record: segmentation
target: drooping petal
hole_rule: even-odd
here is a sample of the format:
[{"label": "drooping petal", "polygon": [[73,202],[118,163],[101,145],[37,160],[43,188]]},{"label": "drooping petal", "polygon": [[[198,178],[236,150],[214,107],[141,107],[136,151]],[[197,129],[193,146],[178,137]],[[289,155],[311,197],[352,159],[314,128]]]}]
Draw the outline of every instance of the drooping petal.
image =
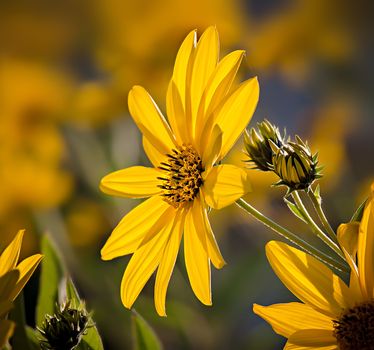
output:
[{"label": "drooping petal", "polygon": [[157,313],[161,316],[166,316],[166,312],[165,303],[167,290],[168,286],[175,263],[177,257],[182,236],[185,216],[185,212],[181,211],[177,217],[176,217],[169,240],[167,243],[160,262],[157,272],[154,290],[154,294],[155,306]]},{"label": "drooping petal", "polygon": [[[199,110],[199,119],[197,120],[196,133],[196,138],[200,137],[208,118],[212,113],[224,100],[230,89],[238,70],[245,52],[241,50],[237,50],[228,54],[219,62],[208,83],[200,103]],[[200,141],[204,142],[203,137]]]},{"label": "drooping petal", "polygon": [[161,162],[163,162],[167,156],[163,153],[158,150],[144,135],[142,139],[143,147],[143,148],[148,158],[154,167],[156,168],[160,166]]},{"label": "drooping petal", "polygon": [[14,270],[9,271],[0,277],[0,300],[7,300],[7,299],[11,300],[11,296],[19,278],[20,274],[20,272],[16,269]]},{"label": "drooping petal", "polygon": [[271,241],[266,246],[266,255],[274,271],[289,290],[298,298],[315,309],[332,318],[339,316],[344,308],[353,306],[354,300],[348,288],[345,284],[338,276],[334,275],[330,269],[313,257],[299,250],[281,242]]},{"label": "drooping petal", "polygon": [[[193,209],[190,209],[187,213],[185,222],[184,233],[184,249],[185,261],[187,272],[191,286],[196,296],[204,305],[212,305],[211,294],[211,283],[210,264],[208,254],[206,239],[204,232],[200,231],[193,215]],[[194,205],[199,205],[195,199],[193,206]]]},{"label": "drooping petal", "polygon": [[133,209],[124,217],[113,231],[101,251],[101,258],[104,260],[110,260],[117,257],[133,253],[139,246],[145,237],[156,225],[159,220],[164,214],[170,206],[159,196],[155,196],[148,199]]},{"label": "drooping petal", "polygon": [[0,348],[2,349],[6,344],[10,337],[13,335],[16,324],[13,322],[9,320],[0,320]]},{"label": "drooping petal", "polygon": [[219,39],[217,30],[213,25],[205,30],[198,42],[196,49],[193,65],[191,78],[190,93],[191,99],[192,121],[193,130],[195,130],[197,116],[201,99],[208,82],[217,65],[219,56]]},{"label": "drooping petal", "polygon": [[367,298],[374,298],[374,182],[371,187],[372,193],[366,204],[359,228],[358,247],[358,251],[357,255],[358,259],[358,264],[360,283],[365,293],[364,296]]},{"label": "drooping petal", "polygon": [[321,350],[338,350],[338,349],[337,345],[330,345],[318,347],[312,346],[313,347],[307,346],[301,346],[297,345],[287,342],[283,349],[284,350],[312,350],[316,349]]},{"label": "drooping petal", "polygon": [[158,266],[161,260],[163,251],[164,251],[173,227],[174,226],[175,210],[171,207],[174,210],[168,212],[168,217],[163,218],[162,223],[163,225],[153,237],[135,251],[128,264],[121,282],[121,299],[124,306],[130,309],[146,283]]},{"label": "drooping petal", "polygon": [[192,207],[192,214],[196,228],[198,231],[203,233],[206,238],[207,247],[208,255],[212,263],[217,269],[221,269],[226,263],[221,253],[217,243],[209,221],[207,212],[207,208],[203,201],[203,198],[200,194],[200,197],[197,197],[193,206]]},{"label": "drooping petal", "polygon": [[223,132],[222,150],[221,151],[220,159],[222,159],[233,146],[249,122],[256,108],[259,97],[259,87],[257,78],[252,78],[242,83],[227,99],[221,108],[218,110],[214,120],[214,124],[218,124]]},{"label": "drooping petal", "polygon": [[226,164],[214,167],[207,173],[204,180],[203,191],[206,203],[211,207],[215,209],[220,209],[233,203],[242,196],[251,191],[251,185],[249,179],[248,170],[231,165]]},{"label": "drooping petal", "polygon": [[135,198],[140,198],[149,197],[161,193],[160,184],[160,180],[156,178],[162,175],[158,169],[141,166],[134,166],[128,168],[116,171],[109,174],[102,178],[100,185],[100,189],[105,193],[110,195]]},{"label": "drooping petal", "polygon": [[175,146],[174,136],[173,136],[169,126],[166,121],[161,112],[152,98],[144,88],[140,86],[134,86],[130,91],[128,97],[128,102],[129,110],[135,122],[145,137],[157,147],[161,152],[166,154],[170,152]]},{"label": "drooping petal", "polygon": [[4,318],[7,313],[11,310],[12,306],[12,302],[9,300],[2,300],[0,303],[0,318]]},{"label": "drooping petal", "polygon": [[178,89],[174,81],[171,80],[168,87],[166,98],[166,102],[167,114],[169,122],[173,131],[176,136],[176,139],[179,144],[187,144],[192,142],[189,130],[192,130],[191,120],[188,118],[186,116],[182,102],[181,96],[179,94]]},{"label": "drooping petal", "polygon": [[304,329],[326,329],[331,331],[333,326],[332,319],[315,310],[309,306],[302,303],[292,302],[293,303],[277,304],[266,306],[261,306],[254,303],[253,311],[268,322],[276,333],[288,338],[296,331]]},{"label": "drooping petal", "polygon": [[351,269],[350,285],[350,289],[356,294],[356,301],[358,301],[362,295],[359,281],[359,277],[358,270],[356,262],[356,257],[358,242],[359,226],[359,222],[353,222],[346,224],[342,224],[338,227],[337,234],[337,238],[340,245],[347,261]]},{"label": "drooping petal", "polygon": [[1,255],[0,258],[0,276],[4,274],[9,271],[15,267],[18,261],[21,247],[22,243],[23,237],[25,230],[19,230],[17,234],[12,241],[5,249]]},{"label": "drooping petal", "polygon": [[333,334],[333,330],[321,329],[303,329],[305,330],[300,330],[292,334],[289,338],[287,344],[287,349],[304,349],[317,349],[321,350],[334,349],[338,349],[336,339]]},{"label": "drooping petal", "polygon": [[175,83],[180,95],[182,104],[184,109],[186,109],[186,86],[189,79],[188,76],[190,70],[189,66],[192,65],[194,53],[196,45],[197,35],[196,30],[192,30],[187,36],[180,47],[176,58],[173,73],[172,79]]},{"label": "drooping petal", "polygon": [[16,271],[19,271],[19,276],[16,284],[10,296],[11,300],[14,300],[19,294],[32,275],[39,264],[43,258],[43,255],[39,254],[35,254],[25,259],[20,263],[17,266]]}]

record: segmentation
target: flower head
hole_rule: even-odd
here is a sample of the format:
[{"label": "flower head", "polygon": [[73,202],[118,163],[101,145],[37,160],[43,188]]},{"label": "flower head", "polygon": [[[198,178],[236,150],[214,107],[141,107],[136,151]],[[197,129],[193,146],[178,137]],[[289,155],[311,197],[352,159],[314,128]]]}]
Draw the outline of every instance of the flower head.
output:
[{"label": "flower head", "polygon": [[75,309],[70,307],[69,302],[60,306],[53,316],[47,315],[40,329],[38,328],[44,339],[40,341],[40,345],[43,350],[68,350],[75,349],[80,342],[81,338],[89,325],[89,318],[84,308]]},{"label": "flower head", "polygon": [[257,124],[258,131],[252,127],[249,133],[246,129],[244,136],[244,143],[246,152],[249,158],[248,162],[256,169],[264,171],[272,171],[273,169],[272,163],[273,157],[273,151],[270,142],[271,141],[279,148],[283,147],[285,142],[285,136],[281,137],[279,130],[276,126],[271,124],[267,119],[262,122]]},{"label": "flower head", "polygon": [[130,308],[152,274],[157,269],[155,285],[155,306],[159,315],[165,315],[165,301],[167,288],[183,236],[186,268],[193,291],[199,300],[206,305],[211,305],[210,262],[217,268],[221,268],[225,263],[217,244],[208,220],[208,207],[219,209],[232,203],[250,190],[247,170],[230,165],[217,165],[232,147],[250,120],[258,101],[259,91],[257,78],[250,79],[234,88],[233,82],[243,57],[244,51],[234,51],[219,61],[219,45],[218,34],[215,27],[209,27],[197,42],[196,31],[192,31],[183,42],[177,55],[173,73],[166,95],[167,121],[144,87],[134,86],[128,96],[129,111],[143,135],[144,149],[154,168],[136,166],[114,172],[104,177],[101,182],[101,189],[108,194],[136,198],[149,198],[126,215],[114,230],[101,251],[102,259],[108,260],[124,255],[133,254],[122,279],[121,296],[124,306]]},{"label": "flower head", "polygon": [[14,325],[11,321],[4,319],[12,306],[12,303],[21,291],[42,259],[42,255],[38,254],[29,257],[18,263],[24,232],[24,230],[20,230],[12,241],[4,250],[0,256],[0,327],[2,331],[0,333],[0,348],[2,348],[9,337],[13,334]]},{"label": "flower head", "polygon": [[254,312],[270,323],[276,333],[288,338],[285,349],[338,349],[343,350],[350,349],[373,349],[374,337],[374,182],[371,196],[366,205],[361,222],[357,223],[341,224],[338,230],[338,238],[346,258],[351,268],[351,273],[349,286],[322,263],[307,254],[280,242],[269,242],[266,248],[267,257],[274,271],[291,292],[303,302],[297,302],[267,306],[254,305]]},{"label": "flower head", "polygon": [[279,176],[280,180],[274,185],[286,185],[290,191],[305,189],[309,187],[314,181],[322,176],[321,172],[322,168],[318,166],[318,155],[317,153],[313,155],[308,145],[304,142],[296,134],[295,142],[288,141],[284,146],[280,147],[273,142],[270,142],[273,152],[272,166],[275,173]]}]

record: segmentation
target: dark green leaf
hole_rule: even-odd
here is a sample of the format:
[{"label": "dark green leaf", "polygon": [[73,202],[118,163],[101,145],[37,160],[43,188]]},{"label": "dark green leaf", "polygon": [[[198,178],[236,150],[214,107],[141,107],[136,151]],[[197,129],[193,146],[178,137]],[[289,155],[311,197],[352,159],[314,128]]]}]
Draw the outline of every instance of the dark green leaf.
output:
[{"label": "dark green leaf", "polygon": [[295,204],[285,198],[284,199],[284,200],[288,207],[294,215],[300,219],[304,222],[307,223],[307,221],[305,219],[303,214],[302,213]]},{"label": "dark green leaf", "polygon": [[23,291],[17,298],[13,304],[15,304],[9,315],[9,319],[16,323],[16,327],[14,333],[10,342],[13,350],[32,350],[32,349],[29,343],[28,337],[26,331],[24,304]]},{"label": "dark green leaf", "polygon": [[41,242],[41,247],[44,258],[41,265],[41,273],[37,306],[36,311],[36,322],[39,327],[41,326],[46,314],[53,315],[55,310],[55,306],[58,301],[58,286],[63,275],[63,268],[55,247],[47,235],[43,235]]},{"label": "dark green leaf", "polygon": [[135,350],[162,350],[162,347],[161,343],[156,334],[148,323],[144,319],[140,314],[133,310],[132,320],[133,330],[134,336]]},{"label": "dark green leaf", "polygon": [[[91,325],[83,336],[81,341],[77,347],[77,349],[84,350],[104,350],[101,338],[93,320],[91,316],[89,316],[89,325]],[[66,284],[66,294],[67,298],[70,302],[70,307],[73,308],[80,309],[85,307],[83,303],[80,298],[76,288],[70,278],[68,278]]]},{"label": "dark green leaf", "polygon": [[365,201],[361,203],[354,213],[351,219],[350,218],[350,222],[357,221],[361,221],[363,213],[366,203],[368,199],[365,199]]}]

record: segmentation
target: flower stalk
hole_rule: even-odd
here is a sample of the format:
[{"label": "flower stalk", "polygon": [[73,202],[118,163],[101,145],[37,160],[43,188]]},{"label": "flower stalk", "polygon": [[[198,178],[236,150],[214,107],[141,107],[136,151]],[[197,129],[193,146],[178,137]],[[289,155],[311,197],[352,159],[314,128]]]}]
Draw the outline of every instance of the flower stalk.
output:
[{"label": "flower stalk", "polygon": [[326,254],[305,241],[297,235],[280,225],[275,222],[260,212],[244,200],[241,198],[236,201],[237,205],[260,222],[274,231],[291,242],[298,246],[308,253],[312,255],[321,261],[333,267],[339,271],[349,272],[349,268],[346,264],[339,261]]},{"label": "flower stalk", "polygon": [[322,207],[322,201],[316,197],[316,196],[310,186],[305,192],[306,192],[312,203],[321,222],[324,228],[331,239],[336,243],[337,243],[337,238],[335,233],[327,219]]}]

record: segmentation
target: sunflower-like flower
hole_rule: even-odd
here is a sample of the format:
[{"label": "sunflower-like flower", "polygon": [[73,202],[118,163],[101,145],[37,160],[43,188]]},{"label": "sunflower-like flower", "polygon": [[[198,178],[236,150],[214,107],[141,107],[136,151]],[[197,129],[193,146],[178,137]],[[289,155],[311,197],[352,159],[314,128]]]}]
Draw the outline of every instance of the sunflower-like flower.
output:
[{"label": "sunflower-like flower", "polygon": [[351,268],[351,273],[349,286],[322,263],[307,254],[280,242],[269,242],[266,248],[267,257],[273,269],[289,290],[304,303],[297,302],[267,306],[254,305],[254,312],[270,323],[276,333],[289,339],[284,349],[302,350],[313,349],[333,350],[374,349],[374,182],[371,188],[372,193],[366,205],[361,222],[357,222],[339,225],[338,237],[346,258]]},{"label": "sunflower-like flower", "polygon": [[12,302],[14,301],[25,285],[42,259],[42,255],[38,254],[29,257],[18,263],[24,232],[24,230],[20,230],[10,244],[5,248],[0,257],[0,348],[2,348],[13,333],[15,325],[12,321],[5,319],[7,314],[12,307]]},{"label": "sunflower-like flower", "polygon": [[210,262],[217,268],[222,268],[225,263],[217,244],[207,217],[208,208],[220,209],[232,203],[250,190],[247,170],[231,165],[215,165],[224,157],[234,144],[248,123],[255,109],[260,94],[257,78],[249,79],[233,89],[233,82],[244,55],[244,51],[234,51],[219,61],[219,38],[215,27],[209,27],[197,42],[196,31],[192,31],[183,42],[177,55],[173,73],[166,95],[167,121],[145,88],[136,85],[130,92],[128,99],[129,111],[143,135],[144,150],[154,167],[135,166],[112,173],[104,177],[101,182],[101,189],[108,194],[136,198],[150,197],[126,215],[114,230],[101,251],[102,259],[107,260],[129,254],[133,254],[124,274],[121,286],[121,298],[125,307],[130,308],[152,274],[157,269],[155,284],[155,306],[159,315],[165,316],[165,301],[167,288],[177,256],[182,236],[184,240],[184,252],[186,267],[191,286],[196,296],[203,304],[211,305]]}]

